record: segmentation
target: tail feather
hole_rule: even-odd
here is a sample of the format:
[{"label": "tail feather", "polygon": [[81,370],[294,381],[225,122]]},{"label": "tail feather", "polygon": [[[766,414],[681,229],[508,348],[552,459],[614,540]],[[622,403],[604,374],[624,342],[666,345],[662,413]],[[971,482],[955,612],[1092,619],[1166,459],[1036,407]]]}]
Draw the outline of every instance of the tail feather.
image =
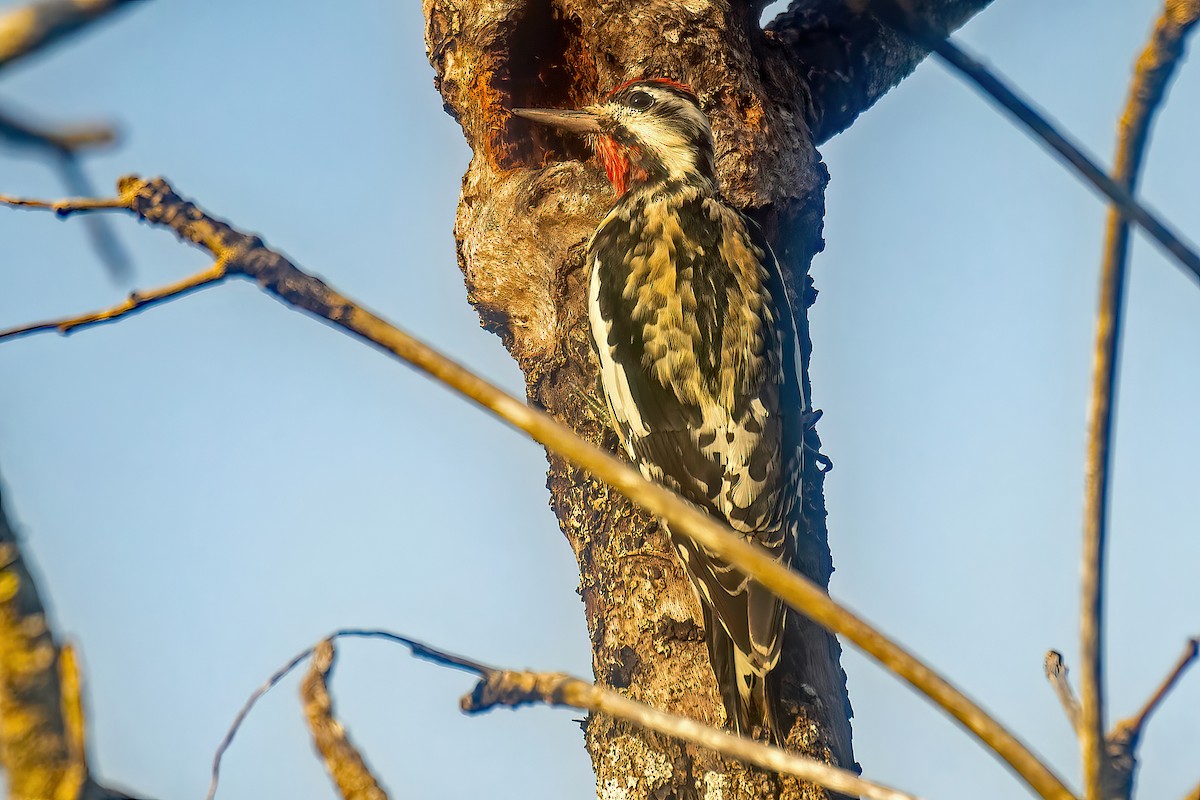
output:
[{"label": "tail feather", "polygon": [[765,734],[772,743],[781,744],[781,730],[777,714],[776,692],[770,672],[762,673],[756,670],[747,658],[740,652],[727,632],[713,617],[711,610],[705,604],[704,611],[706,637],[711,663],[716,677],[727,719],[727,725],[740,735],[752,737]]}]

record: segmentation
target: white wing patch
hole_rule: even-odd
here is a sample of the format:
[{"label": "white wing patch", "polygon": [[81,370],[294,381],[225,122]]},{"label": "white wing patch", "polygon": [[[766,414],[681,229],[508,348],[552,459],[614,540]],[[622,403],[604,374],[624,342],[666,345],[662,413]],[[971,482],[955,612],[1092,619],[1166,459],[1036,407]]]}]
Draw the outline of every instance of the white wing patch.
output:
[{"label": "white wing patch", "polygon": [[617,425],[617,432],[630,458],[636,461],[630,434],[643,438],[650,433],[639,413],[637,405],[634,401],[625,369],[613,359],[611,348],[608,344],[611,324],[602,317],[599,301],[600,283],[598,273],[600,266],[599,259],[594,259],[590,276],[589,295],[589,322],[600,365],[601,381],[610,414]]}]

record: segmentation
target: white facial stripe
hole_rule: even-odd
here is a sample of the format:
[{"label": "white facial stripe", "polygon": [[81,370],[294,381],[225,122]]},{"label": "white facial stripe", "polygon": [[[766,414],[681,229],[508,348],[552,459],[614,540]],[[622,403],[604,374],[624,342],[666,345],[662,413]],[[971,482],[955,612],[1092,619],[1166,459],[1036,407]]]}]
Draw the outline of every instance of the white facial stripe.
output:
[{"label": "white facial stripe", "polygon": [[[611,113],[640,143],[649,156],[662,164],[669,179],[680,179],[697,172],[699,168],[695,146],[688,136],[688,129],[706,132],[711,137],[710,126],[704,114],[692,104],[670,91],[652,86],[644,86],[639,89],[655,98],[655,107],[645,113],[618,105],[610,107]],[[664,111],[680,119],[676,120],[663,120]]]}]

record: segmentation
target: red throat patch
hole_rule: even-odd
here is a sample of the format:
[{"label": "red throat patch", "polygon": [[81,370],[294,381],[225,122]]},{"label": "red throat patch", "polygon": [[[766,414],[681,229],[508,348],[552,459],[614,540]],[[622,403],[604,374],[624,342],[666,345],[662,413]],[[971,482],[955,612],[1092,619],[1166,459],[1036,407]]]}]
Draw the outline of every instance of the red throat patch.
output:
[{"label": "red throat patch", "polygon": [[647,180],[649,176],[646,170],[636,165],[630,155],[637,156],[641,154],[621,144],[608,135],[598,135],[595,140],[595,151],[602,164],[618,198],[625,194],[632,182],[639,182]]}]

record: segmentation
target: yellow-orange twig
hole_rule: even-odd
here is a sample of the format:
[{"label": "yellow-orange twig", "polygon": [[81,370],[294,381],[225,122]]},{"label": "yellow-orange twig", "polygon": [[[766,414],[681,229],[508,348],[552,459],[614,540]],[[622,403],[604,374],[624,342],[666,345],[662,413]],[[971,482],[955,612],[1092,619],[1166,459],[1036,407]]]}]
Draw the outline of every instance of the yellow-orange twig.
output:
[{"label": "yellow-orange twig", "polygon": [[161,287],[142,291],[134,291],[121,303],[106,309],[0,330],[0,341],[40,332],[55,331],[65,335],[77,329],[114,321],[157,304],[170,300],[222,281],[228,276],[224,262],[219,260],[203,271]]}]

